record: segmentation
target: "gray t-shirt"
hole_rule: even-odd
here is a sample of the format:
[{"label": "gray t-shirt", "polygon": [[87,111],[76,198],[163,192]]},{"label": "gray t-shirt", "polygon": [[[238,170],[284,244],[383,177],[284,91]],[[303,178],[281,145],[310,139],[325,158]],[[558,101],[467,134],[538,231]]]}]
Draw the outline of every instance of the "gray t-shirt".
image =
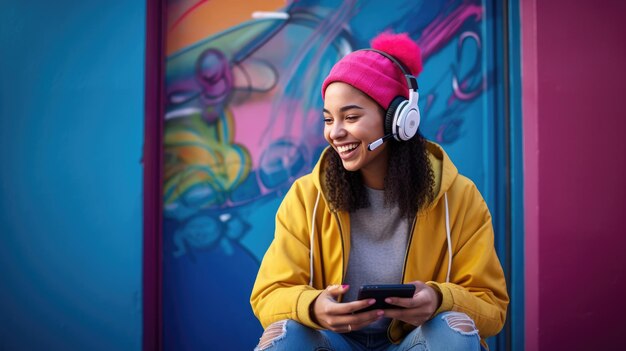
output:
[{"label": "gray t-shirt", "polygon": [[[367,188],[371,207],[357,210],[350,215],[351,239],[350,255],[344,284],[349,284],[350,288],[344,297],[343,301],[351,301],[356,300],[359,287],[366,284],[397,284],[401,283],[404,260],[408,237],[409,222],[400,216],[399,209],[396,205],[390,206],[384,204],[384,191]],[[362,330],[369,332],[379,332],[387,328],[390,319],[383,319]]]}]

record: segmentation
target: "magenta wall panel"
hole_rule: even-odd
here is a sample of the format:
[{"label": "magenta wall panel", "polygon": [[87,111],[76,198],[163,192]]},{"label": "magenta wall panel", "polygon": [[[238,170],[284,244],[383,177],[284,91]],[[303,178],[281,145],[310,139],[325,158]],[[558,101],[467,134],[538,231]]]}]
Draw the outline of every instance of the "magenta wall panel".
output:
[{"label": "magenta wall panel", "polygon": [[526,277],[527,350],[549,350],[616,349],[622,343],[625,325],[626,301],[623,297],[626,286],[626,236],[623,222],[626,211],[626,150],[624,100],[626,49],[626,3],[619,1],[594,2],[590,1],[574,2],[562,0],[547,2],[531,1],[522,3],[524,112],[526,211]]}]

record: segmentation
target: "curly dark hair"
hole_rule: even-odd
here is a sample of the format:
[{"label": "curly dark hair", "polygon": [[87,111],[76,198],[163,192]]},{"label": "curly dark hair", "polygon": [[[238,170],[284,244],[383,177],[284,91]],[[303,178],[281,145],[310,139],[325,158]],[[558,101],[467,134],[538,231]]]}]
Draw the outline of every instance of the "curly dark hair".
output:
[{"label": "curly dark hair", "polygon": [[[422,135],[418,132],[413,138],[405,142],[399,142],[395,140],[388,141],[389,155],[387,172],[384,182],[384,199],[386,204],[398,204],[401,216],[411,220],[421,208],[428,205],[434,198],[434,188],[435,182],[426,147],[426,142]],[[370,206],[367,193],[360,172],[349,171],[345,169],[339,156],[335,150],[331,149],[328,155],[324,182],[328,193],[328,198],[333,208],[350,212]]]}]

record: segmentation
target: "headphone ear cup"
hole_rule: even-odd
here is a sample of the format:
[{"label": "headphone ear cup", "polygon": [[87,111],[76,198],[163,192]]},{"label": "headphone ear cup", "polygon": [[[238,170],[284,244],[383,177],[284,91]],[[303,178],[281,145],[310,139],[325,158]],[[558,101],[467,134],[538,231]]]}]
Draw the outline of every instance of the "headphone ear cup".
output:
[{"label": "headphone ear cup", "polygon": [[393,99],[388,108],[385,115],[384,128],[384,133],[385,135],[389,134],[393,134],[395,139],[397,139],[397,131],[394,125],[394,121],[398,108],[403,102],[407,100],[407,99],[401,96],[398,96]]}]

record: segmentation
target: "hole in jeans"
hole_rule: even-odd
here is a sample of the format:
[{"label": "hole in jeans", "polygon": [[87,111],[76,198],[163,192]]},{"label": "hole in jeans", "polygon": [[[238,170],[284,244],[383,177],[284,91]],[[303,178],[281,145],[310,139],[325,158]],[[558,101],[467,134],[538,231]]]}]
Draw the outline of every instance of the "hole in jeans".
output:
[{"label": "hole in jeans", "polygon": [[263,334],[260,339],[259,343],[255,349],[255,351],[261,351],[266,349],[271,346],[277,341],[285,337],[286,331],[286,326],[287,320],[282,320],[272,324],[266,328]]},{"label": "hole in jeans", "polygon": [[441,317],[446,321],[448,325],[451,329],[464,335],[473,335],[478,334],[478,329],[477,331],[474,321],[470,317],[463,313],[459,312],[449,312]]}]

